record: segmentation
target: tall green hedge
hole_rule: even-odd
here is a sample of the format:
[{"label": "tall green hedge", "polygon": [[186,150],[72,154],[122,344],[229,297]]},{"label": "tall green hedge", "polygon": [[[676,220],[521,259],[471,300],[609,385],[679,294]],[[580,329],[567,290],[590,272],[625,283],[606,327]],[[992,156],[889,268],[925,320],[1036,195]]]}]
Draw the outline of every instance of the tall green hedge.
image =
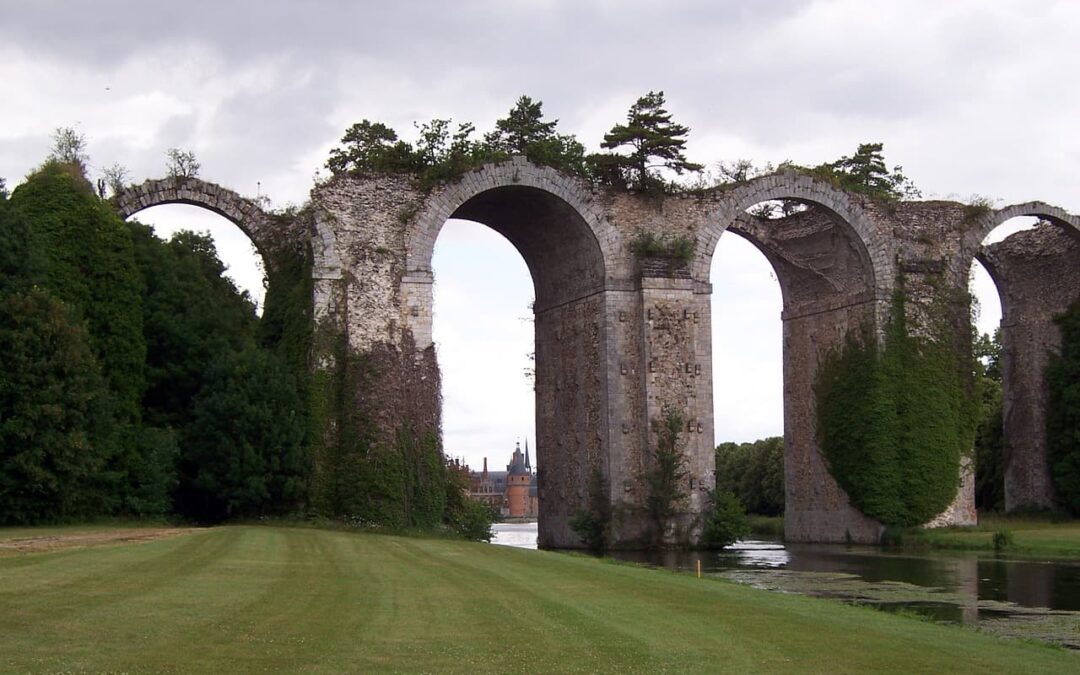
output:
[{"label": "tall green hedge", "polygon": [[138,420],[139,403],[144,385],[144,367],[146,344],[143,335],[141,300],[142,279],[134,263],[131,238],[127,227],[108,204],[97,198],[78,166],[49,161],[14,190],[11,197],[12,205],[31,221],[45,257],[44,285],[54,296],[70,305],[78,317],[86,321],[91,344],[102,366],[102,372],[114,394],[118,414],[130,420]]},{"label": "tall green hedge", "polygon": [[826,360],[817,376],[818,439],[833,475],[859,510],[889,526],[921,525],[945,509],[957,493],[960,458],[972,450],[977,416],[977,403],[972,395],[970,340],[957,334],[958,329],[944,320],[935,326],[935,340],[913,336],[909,333],[902,296],[898,295],[882,347],[870,331],[850,340]]}]

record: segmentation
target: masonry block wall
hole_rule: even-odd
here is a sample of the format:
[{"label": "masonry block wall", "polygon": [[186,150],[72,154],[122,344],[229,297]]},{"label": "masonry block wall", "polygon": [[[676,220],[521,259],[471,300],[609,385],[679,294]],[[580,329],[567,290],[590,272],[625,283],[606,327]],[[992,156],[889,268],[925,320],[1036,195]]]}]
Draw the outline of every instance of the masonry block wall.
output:
[{"label": "masonry block wall", "polygon": [[984,249],[980,258],[995,279],[1002,297],[1003,392],[1005,496],[1007,510],[1054,508],[1054,492],[1048,465],[1045,432],[1048,389],[1043,376],[1051,354],[1061,352],[1061,334],[1053,318],[1065,312],[1080,295],[1080,242],[1059,225],[1047,223],[1030,230],[1022,231]]},{"label": "masonry block wall", "polygon": [[[304,239],[314,256],[314,316],[317,326],[342,334],[353,352],[378,355],[386,374],[362,402],[390,433],[405,424],[439,432],[439,376],[431,329],[433,308],[431,256],[441,227],[451,216],[481,222],[504,235],[528,264],[535,288],[537,435],[542,547],[580,546],[568,519],[587,503],[590,473],[601,473],[614,508],[613,545],[633,546],[647,536],[644,480],[657,439],[652,425],[671,407],[685,420],[679,442],[687,460],[684,501],[664,537],[670,545],[692,543],[700,535],[702,512],[715,482],[714,443],[725,431],[713,427],[712,325],[736,320],[711,314],[710,260],[720,236],[744,236],[762,251],[775,270],[783,296],[786,537],[794,541],[877,541],[883,526],[855,510],[832,476],[817,441],[814,383],[820,364],[855,331],[883,331],[898,287],[904,293],[909,324],[918,332],[933,307],[952,302],[952,318],[966,331],[968,270],[975,255],[986,261],[1004,295],[1006,355],[1006,441],[1009,446],[1010,505],[1043,503],[1050,498],[1045,473],[1043,367],[1047,352],[1060,344],[1051,317],[1080,296],[1080,219],[1039,202],[983,212],[946,201],[881,206],[804,175],[782,173],[696,194],[658,197],[612,192],[518,158],[469,172],[459,180],[424,191],[404,176],[338,177],[313,189],[310,202],[294,222],[266,217],[255,203],[219,186],[192,179],[149,181],[117,197],[118,210],[126,216],[159,203],[193,203],[222,214],[240,226],[260,249],[282,239]],[[674,267],[634,256],[631,244],[641,232],[696,241],[693,260]],[[1040,215],[1056,224],[1053,233],[1038,231],[985,250],[980,243],[992,228],[1014,215]],[[967,465],[954,503],[935,523],[970,523],[974,520],[973,486]],[[775,219],[752,216],[754,206],[774,199],[801,205],[795,212]],[[314,368],[327,368],[335,357],[316,345]]]}]

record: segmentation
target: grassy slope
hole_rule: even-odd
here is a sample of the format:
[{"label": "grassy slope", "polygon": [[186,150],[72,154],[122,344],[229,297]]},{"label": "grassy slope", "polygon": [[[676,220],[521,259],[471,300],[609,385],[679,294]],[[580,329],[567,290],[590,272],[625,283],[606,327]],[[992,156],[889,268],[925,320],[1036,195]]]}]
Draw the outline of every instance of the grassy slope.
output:
[{"label": "grassy slope", "polygon": [[758,591],[732,584],[571,556],[449,541],[397,538],[308,529],[231,526],[148,543],[2,557],[0,566],[0,670],[141,670],[234,671],[238,670],[583,672],[748,671],[1064,672],[1080,668],[1079,656],[1035,645],[1002,641],[958,627],[940,626],[831,602]]}]

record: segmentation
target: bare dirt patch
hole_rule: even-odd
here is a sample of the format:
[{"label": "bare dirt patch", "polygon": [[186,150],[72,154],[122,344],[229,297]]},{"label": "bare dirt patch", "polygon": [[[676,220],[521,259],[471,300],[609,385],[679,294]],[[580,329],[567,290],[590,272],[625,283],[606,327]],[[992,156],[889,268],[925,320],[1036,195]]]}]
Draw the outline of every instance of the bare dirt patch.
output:
[{"label": "bare dirt patch", "polygon": [[19,553],[43,552],[71,548],[78,548],[119,544],[140,543],[197,532],[201,528],[183,528],[166,527],[162,528],[150,528],[124,529],[45,535],[4,540],[0,540],[0,555]]}]

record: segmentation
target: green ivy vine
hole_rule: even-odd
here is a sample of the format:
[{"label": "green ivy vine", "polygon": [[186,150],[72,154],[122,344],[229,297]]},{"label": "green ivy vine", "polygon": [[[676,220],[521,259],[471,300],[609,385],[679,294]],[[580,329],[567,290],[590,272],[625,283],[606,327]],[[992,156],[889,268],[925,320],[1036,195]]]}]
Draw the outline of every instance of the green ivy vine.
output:
[{"label": "green ivy vine", "polygon": [[962,328],[945,320],[933,322],[934,340],[909,333],[901,283],[882,346],[869,329],[853,337],[826,359],[817,378],[818,440],[834,477],[858,509],[888,526],[915,526],[926,522],[944,510],[957,494],[960,458],[972,450],[977,421],[977,399],[973,394],[970,342],[961,335]]}]

